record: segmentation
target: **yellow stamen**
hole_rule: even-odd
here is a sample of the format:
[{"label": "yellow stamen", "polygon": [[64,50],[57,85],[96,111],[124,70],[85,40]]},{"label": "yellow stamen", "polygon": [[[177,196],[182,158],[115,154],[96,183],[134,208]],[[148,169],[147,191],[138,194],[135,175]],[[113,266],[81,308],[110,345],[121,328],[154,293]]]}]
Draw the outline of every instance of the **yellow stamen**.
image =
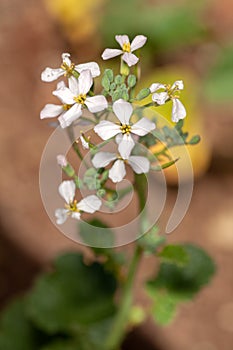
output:
[{"label": "yellow stamen", "polygon": [[126,134],[129,135],[131,131],[131,126],[126,124],[121,124],[120,131],[121,129],[122,134]]},{"label": "yellow stamen", "polygon": [[64,62],[63,62],[61,66],[62,69],[65,70],[64,76],[68,77],[72,76],[73,71],[75,67],[75,65],[73,62],[70,66],[68,65]]},{"label": "yellow stamen", "polygon": [[63,104],[63,108],[66,112],[67,111],[71,108],[71,105],[67,104]]},{"label": "yellow stamen", "polygon": [[74,200],[74,201],[68,204],[65,204],[65,208],[69,210],[69,214],[71,214],[73,212],[80,212],[80,211],[77,206],[77,200]]},{"label": "yellow stamen", "polygon": [[86,94],[81,94],[78,96],[73,98],[75,102],[76,102],[83,105],[85,104],[86,96]]},{"label": "yellow stamen", "polygon": [[129,42],[128,43],[124,43],[122,48],[124,52],[130,53],[131,51],[131,46]]}]

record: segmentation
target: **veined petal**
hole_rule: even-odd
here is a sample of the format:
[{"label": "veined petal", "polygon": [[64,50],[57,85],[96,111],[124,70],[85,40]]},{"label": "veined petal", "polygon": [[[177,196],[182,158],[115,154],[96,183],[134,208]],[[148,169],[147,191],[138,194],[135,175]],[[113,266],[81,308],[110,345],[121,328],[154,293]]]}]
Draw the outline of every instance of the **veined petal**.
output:
[{"label": "veined petal", "polygon": [[60,99],[62,103],[66,104],[70,104],[71,105],[75,103],[74,100],[75,95],[73,94],[69,88],[65,87],[61,88],[60,88],[54,91],[53,92],[52,94]]},{"label": "veined petal", "polygon": [[99,210],[102,204],[101,200],[96,196],[94,195],[90,195],[81,200],[77,205],[78,209],[85,212],[89,213],[93,213],[98,210]]},{"label": "veined petal", "polygon": [[60,225],[61,224],[62,224],[67,220],[68,214],[68,210],[66,209],[56,209],[55,211],[56,223]]},{"label": "veined petal", "polygon": [[66,85],[64,81],[61,81],[57,83],[57,87],[56,90],[63,89],[67,86]]},{"label": "veined petal", "polygon": [[93,83],[93,79],[91,75],[91,71],[89,70],[83,70],[80,74],[79,79],[78,77],[79,89],[79,94],[87,94],[89,91]]},{"label": "veined petal", "polygon": [[165,85],[160,83],[153,83],[150,87],[149,89],[151,93],[153,93],[160,89],[166,89]]},{"label": "veined petal", "polygon": [[61,115],[58,119],[59,122],[62,128],[65,128],[71,125],[73,121],[74,121],[80,117],[82,113],[81,107],[82,108],[80,104],[74,104],[69,110]]},{"label": "veined petal", "polygon": [[70,76],[72,77],[69,77],[68,82],[70,91],[71,91],[74,96],[78,96],[79,94],[79,84],[77,80],[74,76]]},{"label": "veined petal", "polygon": [[129,67],[133,66],[133,65],[137,64],[137,63],[139,60],[139,58],[135,55],[132,53],[127,53],[127,52],[123,54],[122,59],[126,62]]},{"label": "veined petal", "polygon": [[42,119],[47,118],[51,118],[59,116],[63,111],[64,111],[62,106],[60,105],[50,104],[46,104],[44,108],[41,110],[40,114],[40,118]]},{"label": "veined petal", "polygon": [[122,140],[119,145],[118,148],[120,154],[123,159],[128,159],[135,144],[135,143],[131,135],[124,134]]},{"label": "veined petal", "polygon": [[106,99],[103,95],[97,95],[95,96],[86,98],[85,104],[86,104],[89,110],[93,113],[95,113],[103,110],[107,108],[108,107],[108,103]]},{"label": "veined petal", "polygon": [[115,140],[118,145],[119,145],[123,138],[123,134],[122,133],[118,133],[120,134],[117,134]]},{"label": "veined petal", "polygon": [[109,121],[104,120],[102,121],[94,127],[94,131],[104,140],[107,140],[120,133],[120,126]]},{"label": "veined petal", "polygon": [[131,116],[133,112],[133,108],[131,104],[122,99],[120,99],[113,103],[113,110],[115,114],[122,124],[129,124],[129,121]]},{"label": "veined petal", "polygon": [[66,180],[68,181],[63,181],[60,185],[58,190],[59,190],[60,195],[64,198],[67,204],[69,204],[73,202],[75,194],[76,187],[74,181],[72,180]]},{"label": "veined petal", "polygon": [[126,174],[125,165],[123,160],[118,159],[114,164],[110,170],[109,173],[109,177],[114,183],[121,182],[125,176]]},{"label": "veined petal", "polygon": [[131,44],[131,52],[132,52],[142,47],[146,43],[147,39],[148,38],[143,35],[139,35],[137,36],[133,39],[133,40]]},{"label": "veined petal", "polygon": [[167,92],[162,92],[158,93],[154,93],[152,96],[152,100],[158,104],[158,105],[162,105],[166,103],[165,102],[169,99],[169,96]]},{"label": "veined petal", "polygon": [[50,82],[54,81],[60,77],[64,74],[64,70],[61,68],[54,69],[47,67],[41,74],[41,80],[45,82]]},{"label": "veined petal", "polygon": [[184,119],[186,116],[186,110],[184,106],[180,101],[179,99],[173,99],[172,102],[173,102],[172,113],[172,120],[173,122],[177,122],[181,119]]},{"label": "veined petal", "polygon": [[87,69],[91,71],[91,74],[93,78],[94,78],[100,75],[100,70],[99,65],[95,62],[88,62],[86,63],[80,64],[75,66],[75,70],[77,70],[80,74],[83,70],[87,70]]},{"label": "veined petal", "polygon": [[142,118],[131,127],[131,132],[137,135],[142,136],[146,135],[147,134],[151,131],[155,129],[156,126],[155,123],[154,123],[146,118]]},{"label": "veined petal", "polygon": [[104,152],[99,152],[93,157],[92,162],[95,168],[100,168],[105,167],[109,164],[114,160],[118,158],[117,157],[116,153]]},{"label": "veined petal", "polygon": [[129,165],[131,166],[135,173],[139,174],[144,173],[150,172],[149,171],[150,167],[150,163],[148,159],[146,157],[138,156],[130,156],[128,160]]},{"label": "veined petal", "polygon": [[120,55],[124,52],[122,50],[116,49],[107,49],[109,48],[105,49],[101,56],[103,60],[111,59],[112,58]]},{"label": "veined petal", "polygon": [[62,56],[62,60],[66,65],[70,67],[71,65],[70,55],[71,56],[69,53],[63,53]]},{"label": "veined petal", "polygon": [[184,84],[182,80],[177,80],[177,82],[176,80],[172,86],[172,89],[177,88],[179,90],[183,90],[184,88]]},{"label": "veined petal", "polygon": [[72,212],[71,215],[72,218],[78,220],[80,220],[81,214],[78,212]]}]

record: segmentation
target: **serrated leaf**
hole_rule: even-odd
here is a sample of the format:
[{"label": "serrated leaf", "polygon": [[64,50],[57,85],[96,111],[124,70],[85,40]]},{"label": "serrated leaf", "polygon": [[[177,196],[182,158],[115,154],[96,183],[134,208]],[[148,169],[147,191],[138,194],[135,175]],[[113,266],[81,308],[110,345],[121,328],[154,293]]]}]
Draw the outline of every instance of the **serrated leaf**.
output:
[{"label": "serrated leaf", "polygon": [[68,332],[78,330],[83,327],[91,327],[101,321],[112,316],[115,311],[115,307],[113,299],[116,288],[116,281],[112,274],[104,270],[103,266],[97,263],[87,266],[83,263],[83,259],[81,255],[73,253],[60,256],[55,262],[55,271],[42,275],[37,281],[27,303],[27,311],[34,323],[41,329],[51,334],[59,332]]},{"label": "serrated leaf", "polygon": [[180,245],[166,245],[158,255],[162,260],[163,261],[170,263],[173,263],[181,266],[187,264],[189,260],[189,257],[184,247]]},{"label": "serrated leaf", "polygon": [[[150,296],[154,300],[153,312],[153,316],[157,322],[161,322],[163,324],[167,323],[174,317],[176,305],[181,302],[187,301],[193,298],[201,289],[205,285],[210,281],[215,271],[215,267],[214,263],[204,250],[196,246],[190,244],[182,245],[189,259],[189,260],[183,267],[173,263],[161,262],[158,275],[152,280],[147,283],[146,289]],[[164,303],[162,306],[157,299]],[[168,301],[168,305],[166,308],[166,298]],[[161,316],[161,313],[165,314],[165,316]],[[162,301],[158,298],[162,298]]]},{"label": "serrated leaf", "polygon": [[114,234],[110,228],[105,224],[101,221],[97,219],[93,219],[87,222],[83,221],[82,220],[79,224],[79,234],[82,239],[83,243],[92,247],[99,247],[104,248],[113,247],[114,245]]}]

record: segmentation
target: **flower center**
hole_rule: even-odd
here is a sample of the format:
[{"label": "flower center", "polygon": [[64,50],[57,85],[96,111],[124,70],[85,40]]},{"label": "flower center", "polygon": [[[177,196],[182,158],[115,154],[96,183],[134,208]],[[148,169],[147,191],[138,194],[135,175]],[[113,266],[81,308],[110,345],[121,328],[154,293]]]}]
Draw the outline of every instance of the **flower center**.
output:
[{"label": "flower center", "polygon": [[64,111],[68,111],[71,107],[71,105],[67,104],[63,104],[63,107]]},{"label": "flower center", "polygon": [[125,134],[129,135],[131,131],[131,126],[126,124],[121,124],[121,125],[120,129],[123,135]]},{"label": "flower center", "polygon": [[124,43],[122,48],[124,52],[130,53],[131,51],[131,47],[129,41],[128,43]]},{"label": "flower center", "polygon": [[170,84],[166,84],[168,85],[164,85],[166,86],[166,90],[170,99],[176,98],[180,98],[180,91],[178,87],[176,86],[172,89],[171,85]]},{"label": "flower center", "polygon": [[69,66],[67,63],[63,62],[61,66],[61,68],[65,71],[64,76],[68,77],[72,76],[74,68],[75,68],[75,64],[73,63]]},{"label": "flower center", "polygon": [[76,97],[74,97],[74,101],[78,103],[79,104],[84,105],[86,100],[86,94],[81,94]]},{"label": "flower center", "polygon": [[65,204],[65,208],[69,210],[69,213],[75,212],[79,212],[80,211],[77,206],[77,200],[74,200],[74,201],[68,204]]}]

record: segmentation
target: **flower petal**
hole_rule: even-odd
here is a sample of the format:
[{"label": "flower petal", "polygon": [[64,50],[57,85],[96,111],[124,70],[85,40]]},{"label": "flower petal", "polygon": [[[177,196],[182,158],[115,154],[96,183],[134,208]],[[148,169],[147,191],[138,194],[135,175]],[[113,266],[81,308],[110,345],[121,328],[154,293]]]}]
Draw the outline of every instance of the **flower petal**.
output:
[{"label": "flower petal", "polygon": [[74,181],[72,180],[66,180],[68,181],[63,181],[60,185],[58,189],[60,194],[65,200],[67,204],[69,204],[73,202],[75,194],[76,187]]},{"label": "flower petal", "polygon": [[65,156],[60,154],[61,155],[57,155],[57,164],[62,167],[66,167],[68,164],[67,160]]},{"label": "flower petal", "polygon": [[130,67],[136,64],[137,64],[137,63],[139,60],[139,58],[135,55],[132,53],[124,53],[122,57],[122,58],[128,65]]},{"label": "flower petal", "polygon": [[150,167],[150,163],[148,159],[146,157],[138,156],[130,156],[128,160],[129,165],[131,166],[135,173],[139,174],[144,173],[150,172],[149,171]]},{"label": "flower petal", "polygon": [[131,104],[122,99],[120,99],[113,103],[113,110],[115,114],[122,124],[129,124],[129,121],[131,116],[133,112],[133,108]]},{"label": "flower petal", "polygon": [[56,219],[56,223],[60,225],[61,224],[62,224],[67,220],[68,214],[68,210],[66,209],[56,209],[55,214]]},{"label": "flower petal", "polygon": [[108,103],[106,99],[103,95],[95,95],[97,96],[89,97],[87,98],[85,102],[90,112],[95,113],[103,110],[107,108],[108,107]]},{"label": "flower petal", "polygon": [[160,83],[153,83],[150,87],[149,89],[151,93],[153,93],[158,90],[161,89],[166,89],[165,85]]},{"label": "flower petal", "polygon": [[165,102],[169,99],[169,96],[167,92],[162,92],[158,93],[154,93],[152,96],[152,100],[158,104],[158,105],[162,105],[166,103]]},{"label": "flower petal", "polygon": [[146,118],[142,118],[131,127],[131,132],[137,135],[142,136],[146,135],[147,134],[151,131],[155,129],[156,127],[155,123],[154,123]]},{"label": "flower petal", "polygon": [[116,153],[106,152],[99,152],[93,157],[92,162],[95,168],[99,168],[106,167],[111,162],[116,159],[117,159],[117,157]]},{"label": "flower petal", "polygon": [[87,94],[89,91],[93,83],[93,79],[91,75],[91,71],[89,70],[83,70],[80,74],[79,79],[78,77],[79,89],[79,94]]},{"label": "flower petal", "polygon": [[59,122],[62,128],[65,128],[71,125],[73,121],[74,121],[80,117],[82,113],[81,107],[82,108],[80,104],[74,104],[69,110],[61,115],[58,119]]},{"label": "flower petal", "polygon": [[41,74],[41,80],[45,82],[50,82],[54,81],[60,77],[64,74],[64,70],[61,68],[54,69],[47,67]]},{"label": "flower petal", "polygon": [[99,210],[102,204],[101,200],[96,196],[94,195],[90,195],[81,200],[77,205],[78,209],[85,212],[89,213],[93,213],[98,210]]},{"label": "flower petal", "polygon": [[80,220],[80,218],[81,214],[78,212],[72,212],[71,216],[73,219]]},{"label": "flower petal", "polygon": [[70,105],[74,104],[74,99],[75,95],[73,94],[69,88],[65,87],[59,87],[57,90],[53,91],[53,93],[52,94],[60,99],[62,103],[66,104],[70,104]]},{"label": "flower petal", "polygon": [[93,78],[94,78],[100,75],[100,70],[99,65],[95,62],[88,62],[86,63],[80,64],[75,66],[75,70],[77,70],[80,74],[83,70],[87,70],[87,69],[91,71],[91,74]]},{"label": "flower petal", "polygon": [[101,56],[103,60],[111,59],[112,58],[120,55],[124,52],[122,50],[116,49],[107,49],[109,48],[105,49]]},{"label": "flower petal", "polygon": [[71,62],[70,57],[71,55],[68,53],[63,53],[62,56],[62,60],[69,68],[71,66]]},{"label": "flower petal", "polygon": [[133,148],[135,144],[134,140],[133,139],[130,135],[124,134],[122,140],[119,145],[118,148],[120,154],[123,159],[128,159],[129,155],[130,155]]},{"label": "flower petal", "polygon": [[186,116],[186,111],[184,106],[180,101],[179,99],[173,99],[172,102],[173,102],[172,113],[172,120],[173,122],[177,122],[181,119],[184,119]]},{"label": "flower petal", "polygon": [[121,182],[125,176],[126,174],[125,165],[123,160],[118,159],[114,164],[110,170],[109,173],[109,177],[114,183]]},{"label": "flower petal", "polygon": [[104,120],[102,121],[94,127],[94,131],[104,140],[107,140],[120,133],[120,126],[109,121]]},{"label": "flower petal", "polygon": [[82,135],[80,135],[80,139],[83,149],[90,149],[89,145],[89,141],[88,143]]},{"label": "flower petal", "polygon": [[63,111],[63,106],[59,105],[51,104],[46,104],[44,108],[41,110],[40,114],[40,118],[42,119],[47,118],[51,118],[59,116],[64,110]]},{"label": "flower petal", "polygon": [[122,48],[124,46],[122,45],[129,43],[129,37],[126,35],[116,35],[115,38],[115,40],[119,43]]},{"label": "flower petal", "polygon": [[69,76],[68,82],[70,91],[71,91],[74,96],[78,96],[79,94],[79,86],[78,81],[75,77],[71,76],[70,78]]},{"label": "flower petal", "polygon": [[131,44],[131,52],[132,52],[142,47],[146,43],[147,39],[148,38],[143,35],[139,35],[137,36],[133,39],[133,40]]},{"label": "flower petal", "polygon": [[184,88],[184,84],[182,80],[177,80],[177,82],[176,80],[172,86],[172,89],[177,88],[179,90],[183,90]]}]

